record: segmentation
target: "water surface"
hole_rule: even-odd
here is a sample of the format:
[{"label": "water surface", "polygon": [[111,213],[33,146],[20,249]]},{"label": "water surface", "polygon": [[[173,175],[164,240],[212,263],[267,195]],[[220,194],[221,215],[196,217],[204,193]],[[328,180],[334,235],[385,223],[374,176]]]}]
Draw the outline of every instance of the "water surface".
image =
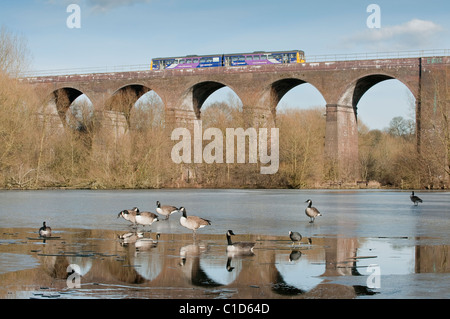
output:
[{"label": "water surface", "polygon": [[[245,298],[281,299],[292,298],[450,298],[449,235],[450,194],[446,192],[417,192],[425,202],[417,207],[409,201],[409,192],[369,190],[356,191],[246,190],[143,190],[111,191],[54,190],[48,191],[0,191],[0,298]],[[196,238],[179,224],[179,214],[172,215],[169,220],[162,220],[144,230],[144,238],[133,237],[126,241],[118,239],[119,235],[134,231],[124,219],[116,217],[121,210],[134,207],[155,212],[156,200],[166,204],[186,207],[187,213],[210,219],[212,224],[198,231]],[[225,234],[229,228],[236,233],[235,240],[257,242],[253,254],[241,256],[227,254]],[[67,266],[77,264],[81,273],[79,288],[69,289]],[[312,224],[304,213],[307,198],[324,214]],[[45,241],[37,238],[37,231],[44,219],[53,230],[53,238]],[[300,245],[293,246],[288,237],[289,230],[299,231],[304,237]],[[154,243],[157,232],[162,236]]]}]

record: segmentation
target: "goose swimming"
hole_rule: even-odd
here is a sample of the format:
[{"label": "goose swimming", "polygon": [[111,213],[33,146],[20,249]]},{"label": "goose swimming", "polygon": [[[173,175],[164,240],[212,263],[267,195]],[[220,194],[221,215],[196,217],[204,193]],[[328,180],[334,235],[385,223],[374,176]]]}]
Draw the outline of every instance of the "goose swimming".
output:
[{"label": "goose swimming", "polygon": [[48,226],[46,226],[46,222],[44,220],[43,225],[39,230],[39,235],[42,237],[50,237],[51,235],[51,228]]},{"label": "goose swimming", "polygon": [[227,252],[253,252],[253,249],[255,245],[255,242],[239,242],[233,243],[231,239],[231,235],[235,235],[232,230],[228,230],[226,234],[227,242]]}]

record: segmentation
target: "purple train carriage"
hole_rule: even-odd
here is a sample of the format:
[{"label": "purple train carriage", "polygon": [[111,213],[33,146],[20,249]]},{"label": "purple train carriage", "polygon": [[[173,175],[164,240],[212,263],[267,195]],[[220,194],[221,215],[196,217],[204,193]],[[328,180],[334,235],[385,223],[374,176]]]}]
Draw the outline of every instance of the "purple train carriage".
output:
[{"label": "purple train carriage", "polygon": [[199,56],[195,55],[191,55],[183,57],[176,57],[156,58],[151,61],[151,70],[174,69],[189,69],[196,68],[219,67],[245,66],[250,65],[284,64],[289,63],[304,63],[305,59],[304,52],[299,50],[294,50],[290,51],[285,51],[267,52],[259,51],[251,53],[223,54],[209,55]]}]

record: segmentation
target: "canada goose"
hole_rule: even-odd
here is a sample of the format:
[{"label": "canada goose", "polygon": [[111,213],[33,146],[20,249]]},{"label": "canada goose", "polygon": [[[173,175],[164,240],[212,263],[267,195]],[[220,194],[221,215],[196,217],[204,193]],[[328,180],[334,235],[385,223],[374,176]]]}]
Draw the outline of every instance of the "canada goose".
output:
[{"label": "canada goose", "polygon": [[197,229],[202,228],[208,225],[211,225],[211,221],[206,219],[201,218],[197,216],[187,216],[185,207],[180,207],[179,211],[183,213],[180,219],[180,224],[185,227],[189,229],[193,230],[193,235],[195,236],[196,235],[196,231]]},{"label": "canada goose", "polygon": [[136,226],[136,215],[138,211],[138,208],[136,207],[132,208],[134,209],[128,210],[124,210],[119,213],[117,217],[118,218],[122,216],[125,220],[129,221],[134,225],[132,226]]},{"label": "canada goose", "polygon": [[253,247],[254,249],[255,243],[253,242],[240,242],[232,243],[231,238],[232,235],[235,235],[232,230],[228,230],[226,234],[227,242],[227,252],[253,252]]},{"label": "canada goose", "polygon": [[416,207],[420,201],[421,204],[423,202],[421,198],[420,198],[414,194],[414,191],[412,191],[412,194],[410,196],[411,201],[413,202]]},{"label": "canada goose", "polygon": [[292,242],[292,245],[296,244],[294,243],[296,242],[300,243],[301,239],[302,239],[302,235],[300,233],[296,232],[289,231],[289,236]]},{"label": "canada goose", "polygon": [[141,212],[137,207],[136,209],[136,214],[135,218],[136,224],[143,225],[144,227],[146,226],[150,226],[155,222],[159,221],[158,216],[155,214],[151,212],[145,211]]},{"label": "canada goose", "polygon": [[319,216],[323,216],[322,215],[315,207],[312,207],[312,202],[309,198],[308,200],[304,202],[309,204],[305,210],[306,215],[311,218],[310,223],[314,223],[315,217]]},{"label": "canada goose", "polygon": [[46,222],[44,220],[43,225],[39,230],[39,235],[42,237],[50,237],[51,235],[51,228],[48,226],[46,226]]},{"label": "canada goose", "polygon": [[158,214],[166,216],[165,220],[169,219],[169,216],[174,213],[179,211],[179,209],[177,207],[169,205],[161,205],[161,204],[158,200],[156,203],[157,206],[156,211]]}]

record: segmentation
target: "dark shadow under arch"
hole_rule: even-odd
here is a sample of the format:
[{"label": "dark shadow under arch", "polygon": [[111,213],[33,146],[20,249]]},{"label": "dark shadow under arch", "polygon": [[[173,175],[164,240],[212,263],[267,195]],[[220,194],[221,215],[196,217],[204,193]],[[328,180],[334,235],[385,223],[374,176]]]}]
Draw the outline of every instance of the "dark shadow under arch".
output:
[{"label": "dark shadow under arch", "polygon": [[307,83],[307,82],[299,79],[293,78],[285,78],[287,79],[282,79],[272,83],[271,88],[271,96],[272,108],[275,108],[286,93],[295,87],[302,84]]},{"label": "dark shadow under arch", "polygon": [[50,99],[53,99],[56,105],[57,112],[63,123],[65,123],[66,113],[69,108],[74,101],[80,96],[84,94],[84,93],[77,89],[69,87],[64,87],[66,88],[61,88],[54,91],[51,95]]},{"label": "dark shadow under arch", "polygon": [[130,84],[132,85],[127,85],[120,88],[106,101],[105,106],[105,110],[108,111],[120,112],[123,113],[126,119],[128,126],[130,126],[130,121],[131,111],[133,107],[140,98],[144,95],[153,90],[145,85],[137,84]]},{"label": "dark shadow under arch", "polygon": [[308,84],[314,90],[323,98],[324,104],[326,104],[325,98],[321,91],[317,89],[315,85],[307,81],[297,78],[285,78],[274,82],[270,85],[269,96],[265,95],[265,99],[266,103],[269,103],[270,109],[272,113],[273,118],[276,119],[277,112],[280,102],[287,93],[293,89],[299,86],[304,84]]},{"label": "dark shadow under arch", "polygon": [[133,85],[128,85],[120,88],[109,98],[105,104],[105,109],[111,111],[116,111],[123,112],[127,115],[131,109],[138,99],[151,90],[149,87],[143,85],[137,84],[131,84]]},{"label": "dark shadow under arch", "polygon": [[192,87],[192,100],[194,111],[196,115],[197,119],[200,119],[200,114],[201,114],[200,110],[207,98],[216,91],[226,86],[225,84],[218,82],[211,81],[207,81],[196,84]]},{"label": "dark shadow under arch", "polygon": [[358,102],[359,102],[363,95],[371,88],[377,84],[386,80],[397,79],[393,77],[388,75],[380,74],[376,74],[372,75],[369,75],[361,78],[357,80],[353,93],[352,100],[352,106],[356,112]]}]

